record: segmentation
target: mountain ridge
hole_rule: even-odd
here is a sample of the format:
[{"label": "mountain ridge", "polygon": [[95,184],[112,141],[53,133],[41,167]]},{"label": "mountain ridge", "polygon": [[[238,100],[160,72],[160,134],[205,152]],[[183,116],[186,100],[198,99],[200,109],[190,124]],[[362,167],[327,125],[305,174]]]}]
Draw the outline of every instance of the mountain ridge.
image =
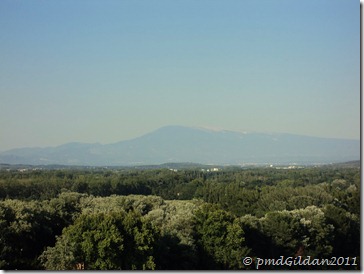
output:
[{"label": "mountain ridge", "polygon": [[36,148],[17,148],[0,153],[0,162],[12,164],[38,164],[93,165],[97,166],[118,165],[137,165],[160,164],[168,162],[194,162],[204,164],[240,165],[248,163],[266,163],[283,164],[296,162],[301,164],[314,163],[327,163],[342,162],[360,159],[360,141],[356,140],[316,137],[285,133],[251,133],[223,130],[213,130],[204,128],[190,127],[172,125],[160,128],[135,138],[109,144],[72,142],[54,147]]}]

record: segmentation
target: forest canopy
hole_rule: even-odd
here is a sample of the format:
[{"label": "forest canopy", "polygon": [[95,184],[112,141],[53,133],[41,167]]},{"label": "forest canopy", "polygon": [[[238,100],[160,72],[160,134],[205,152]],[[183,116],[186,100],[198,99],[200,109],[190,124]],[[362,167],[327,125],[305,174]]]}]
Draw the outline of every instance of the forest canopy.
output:
[{"label": "forest canopy", "polygon": [[[327,166],[296,169],[254,168],[226,168],[206,171],[199,168],[171,169],[163,168],[146,170],[114,169],[0,170],[0,269],[57,270],[88,269],[141,270],[233,270],[255,269],[258,258],[278,259],[282,256],[327,259],[343,257],[343,263],[335,265],[294,266],[270,265],[261,266],[260,269],[360,269],[360,167],[331,167]],[[245,256],[253,259],[252,264],[243,264]]]}]

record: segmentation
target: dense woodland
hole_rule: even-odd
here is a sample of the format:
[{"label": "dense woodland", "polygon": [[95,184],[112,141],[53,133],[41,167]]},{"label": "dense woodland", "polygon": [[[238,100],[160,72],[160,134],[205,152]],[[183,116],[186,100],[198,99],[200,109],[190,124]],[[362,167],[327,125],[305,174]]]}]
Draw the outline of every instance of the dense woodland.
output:
[{"label": "dense woodland", "polygon": [[148,170],[118,169],[12,170],[0,170],[0,269],[43,269],[52,270],[85,269],[103,269],[208,270],[217,269],[221,270],[254,269],[256,265],[244,265],[242,259],[247,256],[253,258],[278,258],[282,256],[310,256],[314,258],[350,257],[350,263],[345,262],[337,266],[265,266],[260,269],[360,269],[360,167],[347,167],[328,166],[297,169],[253,168],[226,168],[212,172],[195,168],[172,170],[164,168]]}]

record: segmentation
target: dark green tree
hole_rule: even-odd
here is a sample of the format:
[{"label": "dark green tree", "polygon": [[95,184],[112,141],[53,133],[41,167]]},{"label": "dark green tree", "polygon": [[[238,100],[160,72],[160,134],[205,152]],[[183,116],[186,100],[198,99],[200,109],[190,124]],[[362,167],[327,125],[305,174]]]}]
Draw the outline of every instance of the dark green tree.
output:
[{"label": "dark green tree", "polygon": [[131,211],[127,213],[99,213],[88,215],[82,215],[76,220],[74,224],[66,228],[58,239],[54,247],[48,247],[46,251],[39,258],[47,270],[64,270],[75,269],[80,267],[91,270],[110,270],[151,269],[155,268],[153,253],[154,245],[158,235],[149,222],[143,221],[137,213]]},{"label": "dark green tree", "polygon": [[249,251],[245,244],[244,232],[239,222],[232,214],[220,209],[216,205],[206,204],[200,210],[196,212],[196,234],[200,261],[199,266],[202,269],[242,269],[244,266],[240,263],[243,257],[247,255]]}]

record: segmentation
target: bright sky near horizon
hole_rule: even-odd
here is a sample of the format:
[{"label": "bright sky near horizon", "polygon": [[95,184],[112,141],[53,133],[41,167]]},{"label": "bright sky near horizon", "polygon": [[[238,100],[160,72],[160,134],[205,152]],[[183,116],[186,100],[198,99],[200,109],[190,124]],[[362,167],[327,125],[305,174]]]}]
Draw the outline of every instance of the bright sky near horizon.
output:
[{"label": "bright sky near horizon", "polygon": [[12,148],[30,146],[52,146],[74,141],[111,143],[136,137],[166,125],[201,126],[241,131],[282,132],[324,137],[360,139],[360,2],[353,0],[172,0],[69,0],[55,1],[1,0],[0,8],[0,151]]}]

